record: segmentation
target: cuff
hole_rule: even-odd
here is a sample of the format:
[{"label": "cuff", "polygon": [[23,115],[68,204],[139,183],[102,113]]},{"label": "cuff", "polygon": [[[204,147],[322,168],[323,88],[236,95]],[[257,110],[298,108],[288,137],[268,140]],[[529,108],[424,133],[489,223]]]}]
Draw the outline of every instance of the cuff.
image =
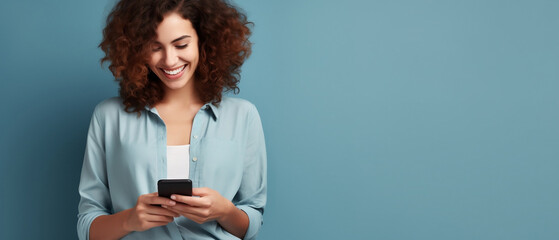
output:
[{"label": "cuff", "polygon": [[236,206],[243,211],[248,215],[249,221],[249,226],[246,233],[244,238],[245,240],[254,239],[256,238],[257,234],[261,227],[263,223],[263,219],[262,214],[261,212],[251,207],[244,205],[240,205],[242,206]]},{"label": "cuff", "polygon": [[103,211],[94,211],[96,212],[91,212],[83,214],[79,214],[78,217],[78,222],[77,226],[78,238],[81,240],[89,240],[89,234],[91,225],[94,219],[102,215],[109,215],[109,214]]}]

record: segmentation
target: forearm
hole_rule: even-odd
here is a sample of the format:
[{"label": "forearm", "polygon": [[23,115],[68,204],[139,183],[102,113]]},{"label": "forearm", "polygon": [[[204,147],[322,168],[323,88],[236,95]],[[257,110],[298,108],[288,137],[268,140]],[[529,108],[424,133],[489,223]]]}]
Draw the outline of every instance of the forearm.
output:
[{"label": "forearm", "polygon": [[130,210],[129,209],[110,215],[103,215],[98,217],[94,219],[91,225],[89,232],[89,240],[106,239],[120,239],[132,231],[127,230],[125,226],[125,222]]},{"label": "forearm", "polygon": [[242,210],[238,208],[232,204],[230,212],[220,219],[218,219],[218,223],[222,226],[221,227],[238,238],[243,239],[246,233],[249,226],[249,218],[247,214]]}]

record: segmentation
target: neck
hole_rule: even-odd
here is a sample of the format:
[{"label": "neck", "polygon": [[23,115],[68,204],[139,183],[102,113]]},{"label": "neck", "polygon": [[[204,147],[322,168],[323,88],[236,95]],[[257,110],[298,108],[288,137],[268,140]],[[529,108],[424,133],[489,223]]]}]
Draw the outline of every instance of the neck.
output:
[{"label": "neck", "polygon": [[198,94],[195,89],[194,85],[194,81],[191,80],[183,87],[179,89],[171,89],[165,86],[165,94],[161,102],[161,103],[165,104],[172,105],[179,107],[187,107],[189,108],[194,106],[203,105],[202,101],[200,99]]}]

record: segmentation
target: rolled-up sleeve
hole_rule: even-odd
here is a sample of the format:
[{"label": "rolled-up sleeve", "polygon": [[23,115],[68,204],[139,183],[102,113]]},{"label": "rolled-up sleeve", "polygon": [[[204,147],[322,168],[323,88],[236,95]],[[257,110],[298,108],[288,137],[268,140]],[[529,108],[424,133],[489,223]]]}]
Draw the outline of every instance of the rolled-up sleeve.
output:
[{"label": "rolled-up sleeve", "polygon": [[267,159],[264,134],[260,117],[256,108],[252,105],[248,118],[247,142],[244,163],[244,167],[242,183],[236,198],[236,206],[247,214],[249,218],[249,226],[245,235],[244,239],[254,239],[263,224],[263,214],[266,203],[267,179]]},{"label": "rolled-up sleeve", "polygon": [[103,127],[100,123],[98,117],[98,109],[96,109],[92,117],[89,128],[79,187],[80,201],[78,207],[78,212],[77,231],[79,239],[89,239],[89,232],[91,224],[95,218],[101,215],[106,215],[110,214],[110,198],[109,194],[105,159],[104,132]]}]

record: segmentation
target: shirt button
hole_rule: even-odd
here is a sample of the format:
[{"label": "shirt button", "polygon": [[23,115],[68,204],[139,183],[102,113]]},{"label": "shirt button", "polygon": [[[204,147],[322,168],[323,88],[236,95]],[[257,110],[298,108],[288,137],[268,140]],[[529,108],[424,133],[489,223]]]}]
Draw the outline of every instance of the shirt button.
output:
[{"label": "shirt button", "polygon": [[195,134],[194,139],[197,139],[199,137],[196,135]]},{"label": "shirt button", "polygon": [[193,159],[193,161],[197,161],[197,157],[193,157],[192,161]]}]

